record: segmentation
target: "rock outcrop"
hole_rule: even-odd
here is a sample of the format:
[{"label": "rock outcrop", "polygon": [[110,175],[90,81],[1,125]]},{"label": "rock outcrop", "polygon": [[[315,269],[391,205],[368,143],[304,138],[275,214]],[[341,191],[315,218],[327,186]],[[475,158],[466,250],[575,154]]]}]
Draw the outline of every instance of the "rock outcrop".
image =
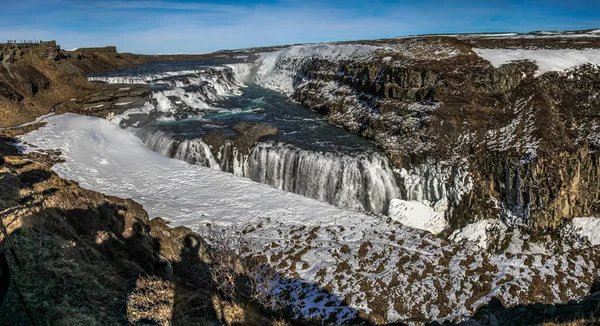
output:
[{"label": "rock outcrop", "polygon": [[142,85],[109,85],[89,82],[86,77],[87,73],[134,66],[144,62],[144,56],[117,53],[116,47],[81,49],[73,52],[61,50],[54,41],[32,44],[0,44],[0,127],[10,127],[32,121],[42,115],[52,112],[60,113],[72,112],[102,117],[121,113],[128,109],[142,106],[150,96],[149,87]]},{"label": "rock outcrop", "polygon": [[118,53],[115,46],[105,46],[107,47],[93,48],[82,48],[71,51],[65,51],[63,53],[67,60],[86,74],[97,72],[117,69],[134,67],[147,61],[145,56],[128,53]]}]

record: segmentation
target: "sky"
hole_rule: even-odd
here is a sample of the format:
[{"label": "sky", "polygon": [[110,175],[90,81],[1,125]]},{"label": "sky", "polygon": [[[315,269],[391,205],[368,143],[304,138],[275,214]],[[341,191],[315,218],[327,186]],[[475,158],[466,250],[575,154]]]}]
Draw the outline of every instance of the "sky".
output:
[{"label": "sky", "polygon": [[513,1],[479,0],[445,1],[334,0],[324,1],[307,0],[301,1],[281,0],[249,1],[239,0],[223,1],[161,0],[0,0],[0,42],[9,39],[55,40],[65,49],[111,45],[116,45],[119,51],[148,54],[165,53],[206,53],[218,50],[285,44],[387,38],[416,34],[511,31],[522,32],[541,30],[566,30],[600,28],[600,1],[565,0],[561,1]]}]

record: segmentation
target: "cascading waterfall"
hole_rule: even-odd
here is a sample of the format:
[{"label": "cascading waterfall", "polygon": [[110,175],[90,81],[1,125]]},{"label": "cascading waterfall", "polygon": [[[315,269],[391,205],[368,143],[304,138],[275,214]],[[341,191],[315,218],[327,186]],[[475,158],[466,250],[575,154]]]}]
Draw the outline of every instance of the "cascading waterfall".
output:
[{"label": "cascading waterfall", "polygon": [[260,143],[253,147],[248,155],[241,155],[230,141],[219,149],[217,157],[212,154],[210,147],[200,139],[180,139],[163,131],[152,131],[142,128],[137,134],[147,147],[165,156],[175,158],[196,164],[236,174],[283,190],[330,203],[342,208],[367,211],[379,214],[386,214],[391,199],[400,197],[401,193],[396,176],[386,157],[379,153],[352,156],[345,154],[316,152],[297,148],[287,144]]},{"label": "cascading waterfall", "polygon": [[135,76],[101,76],[89,77],[87,80],[115,84],[146,84],[151,86],[154,110],[169,116],[181,117],[198,116],[215,109],[211,104],[229,95],[241,95],[241,90],[244,86],[243,81],[250,75],[250,64],[231,64],[223,66],[212,67],[198,70],[191,70],[146,74]]},{"label": "cascading waterfall", "polygon": [[189,163],[209,167],[218,170],[222,169],[213,156],[208,145],[204,143],[201,139],[183,139],[175,137],[168,133],[163,131],[152,131],[142,128],[136,134],[148,148],[166,157],[174,158],[185,161]]},{"label": "cascading waterfall", "polygon": [[401,195],[395,174],[386,157],[378,153],[367,155],[361,155],[357,157],[344,154],[315,152],[296,148],[292,146],[280,144],[259,144],[254,147],[246,160],[244,175],[252,180],[270,185],[277,188],[333,204],[337,206],[349,209],[369,211],[375,213],[387,213],[390,200]]},{"label": "cascading waterfall", "polygon": [[[192,129],[181,134],[147,126],[136,133],[147,147],[165,156],[231,173],[287,191],[333,204],[342,208],[402,216],[408,214],[406,208],[413,201],[422,204],[436,214],[442,214],[457,204],[465,194],[471,190],[472,183],[466,168],[454,169],[451,165],[437,164],[423,164],[396,173],[385,156],[378,152],[354,156],[356,148],[344,147],[345,140],[334,132],[323,130],[317,122],[309,126],[303,121],[318,121],[297,112],[298,124],[292,123],[294,108],[275,99],[268,103],[265,112],[248,118],[252,122],[266,118],[267,122],[283,128],[287,135],[301,133],[295,141],[308,141],[308,147],[315,150],[307,150],[282,143],[263,143],[255,145],[248,153],[241,154],[233,142],[228,141],[219,149],[212,149],[202,141],[202,133]],[[244,118],[217,114],[231,112],[249,112],[252,104],[241,102],[239,107],[214,107],[215,103],[231,95],[240,95],[245,82],[252,80],[258,84],[289,94],[293,89],[292,78],[300,63],[295,60],[287,60],[297,56],[304,58],[310,49],[297,48],[260,56],[258,64],[241,63],[172,72],[150,73],[117,77],[93,77],[89,79],[113,83],[144,83],[150,85],[153,92],[153,98],[150,112],[157,113],[156,117],[182,119],[218,113],[207,119],[214,123],[210,128],[217,126],[230,127],[225,124]],[[342,48],[325,46],[317,49],[328,55],[340,55],[360,59],[369,49]],[[311,141],[323,142],[332,141],[332,147],[309,146]],[[315,138],[308,130],[316,130]],[[284,136],[283,141],[289,143]]]}]

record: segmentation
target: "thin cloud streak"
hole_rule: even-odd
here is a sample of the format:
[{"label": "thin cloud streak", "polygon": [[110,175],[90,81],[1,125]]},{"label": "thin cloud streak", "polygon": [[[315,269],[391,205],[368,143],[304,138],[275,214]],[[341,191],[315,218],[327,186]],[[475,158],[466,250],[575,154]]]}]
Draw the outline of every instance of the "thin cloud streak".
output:
[{"label": "thin cloud streak", "polygon": [[[202,2],[183,0],[113,0],[81,1],[69,0],[25,1],[5,0],[4,8],[7,18],[0,21],[0,38],[53,38],[66,48],[108,45],[117,45],[120,51],[142,53],[191,53],[210,52],[221,49],[296,43],[382,38],[411,34],[457,32],[502,31],[527,31],[563,27],[568,28],[599,27],[600,18],[588,12],[600,8],[599,4],[583,6],[557,4],[533,10],[541,1],[532,1],[530,6],[516,1],[490,1],[483,4],[474,0],[466,0],[458,7],[453,1],[421,1],[416,4],[386,0],[369,2],[353,0],[320,2],[313,0],[298,2],[288,0],[254,3],[239,1],[226,3]],[[586,11],[575,15],[570,12],[581,12],[583,7]]]}]

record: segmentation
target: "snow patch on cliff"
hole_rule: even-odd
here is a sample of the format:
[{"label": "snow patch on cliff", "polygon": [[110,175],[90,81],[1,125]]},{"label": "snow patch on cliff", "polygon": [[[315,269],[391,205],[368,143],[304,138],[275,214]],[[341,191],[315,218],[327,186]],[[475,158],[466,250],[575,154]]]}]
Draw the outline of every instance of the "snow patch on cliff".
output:
[{"label": "snow patch on cliff", "polygon": [[507,229],[506,225],[501,221],[497,219],[485,219],[468,225],[458,230],[454,231],[450,237],[450,239],[456,242],[464,241],[468,241],[473,243],[484,249],[488,249],[490,242],[490,238],[494,236],[501,236]]},{"label": "snow patch on cliff", "polygon": [[373,58],[376,51],[382,49],[381,47],[362,44],[318,44],[314,45],[308,45],[292,46],[279,51],[267,53],[262,53],[259,58],[255,63],[257,68],[255,76],[255,81],[261,86],[281,92],[289,96],[294,93],[294,81],[296,76],[300,71],[303,65],[314,58],[331,60],[336,62],[341,61],[350,60],[354,62],[362,62],[367,61]]},{"label": "snow patch on cliff", "polygon": [[474,52],[484,59],[489,61],[495,68],[505,64],[515,61],[527,60],[535,62],[538,66],[538,70],[535,75],[538,76],[550,71],[563,72],[569,69],[585,64],[591,63],[596,65],[600,64],[600,49],[585,49],[581,50],[573,49],[562,49],[558,50],[554,49],[495,49],[473,48]]},{"label": "snow patch on cliff", "polygon": [[444,217],[444,210],[436,210],[431,207],[416,201],[408,201],[397,199],[392,199],[390,202],[389,213],[390,217],[404,225],[428,231],[434,234],[440,234],[448,225],[448,224]]},{"label": "snow patch on cliff", "polygon": [[591,245],[600,245],[600,218],[588,217],[583,217],[581,218],[575,218],[570,221],[576,234],[577,234],[582,238],[587,239]]}]

